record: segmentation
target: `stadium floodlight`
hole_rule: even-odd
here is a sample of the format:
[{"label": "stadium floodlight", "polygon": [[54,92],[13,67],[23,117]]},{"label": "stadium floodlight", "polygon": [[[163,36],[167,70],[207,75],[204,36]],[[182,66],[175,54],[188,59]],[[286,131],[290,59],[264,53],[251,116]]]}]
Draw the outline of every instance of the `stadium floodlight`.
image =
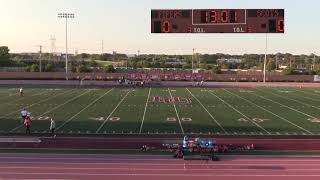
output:
[{"label": "stadium floodlight", "polygon": [[62,18],[65,19],[66,33],[66,46],[65,61],[66,61],[65,64],[66,62],[65,67],[66,73],[65,77],[66,75],[66,80],[68,80],[68,19],[72,19],[76,17],[75,16],[74,13],[59,13],[58,16],[58,18]]}]

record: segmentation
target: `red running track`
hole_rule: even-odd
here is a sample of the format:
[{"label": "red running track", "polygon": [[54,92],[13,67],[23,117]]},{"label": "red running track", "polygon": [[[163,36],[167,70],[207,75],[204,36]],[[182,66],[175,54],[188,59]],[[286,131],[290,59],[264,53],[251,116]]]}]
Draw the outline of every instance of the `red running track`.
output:
[{"label": "red running track", "polygon": [[185,180],[196,180],[194,179],[209,180],[215,179],[224,180],[257,180],[281,180],[285,179],[296,180],[320,180],[320,156],[229,156],[222,156],[220,162],[206,161],[191,161],[177,160],[167,156],[154,156],[150,155],[146,156],[130,155],[66,155],[32,154],[0,154],[0,179],[80,179],[97,180],[101,179],[124,180],[168,180],[182,178]]}]

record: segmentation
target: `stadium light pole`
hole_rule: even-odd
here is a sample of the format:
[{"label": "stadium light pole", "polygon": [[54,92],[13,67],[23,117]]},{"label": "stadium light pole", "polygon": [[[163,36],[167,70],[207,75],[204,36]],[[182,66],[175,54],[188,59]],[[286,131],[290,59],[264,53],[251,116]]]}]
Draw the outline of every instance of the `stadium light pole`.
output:
[{"label": "stadium light pole", "polygon": [[264,64],[263,68],[264,66],[263,73],[263,82],[266,83],[266,69],[267,55],[267,48],[268,46],[267,47],[268,43],[267,39],[268,41],[268,36],[266,32],[266,36],[265,39],[266,37],[265,44],[265,55],[264,60]]},{"label": "stadium light pole", "polygon": [[65,62],[65,71],[66,69],[65,74],[66,72],[65,76],[67,81],[68,79],[68,19],[73,19],[75,17],[74,13],[59,13],[58,16],[58,18],[62,18],[65,19],[66,33],[66,47]]}]

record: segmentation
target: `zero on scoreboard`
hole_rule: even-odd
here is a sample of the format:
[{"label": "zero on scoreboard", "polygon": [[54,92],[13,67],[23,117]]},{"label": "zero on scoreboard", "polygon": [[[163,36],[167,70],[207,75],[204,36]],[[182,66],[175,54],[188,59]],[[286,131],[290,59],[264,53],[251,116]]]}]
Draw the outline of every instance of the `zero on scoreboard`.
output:
[{"label": "zero on scoreboard", "polygon": [[180,9],[157,9],[155,10],[151,10],[151,32],[154,33],[285,33],[284,9]]}]

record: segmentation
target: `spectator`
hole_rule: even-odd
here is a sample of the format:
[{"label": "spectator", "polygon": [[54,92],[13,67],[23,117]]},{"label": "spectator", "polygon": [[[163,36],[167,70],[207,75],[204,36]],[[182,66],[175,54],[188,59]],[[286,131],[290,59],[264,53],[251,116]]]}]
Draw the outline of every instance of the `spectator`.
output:
[{"label": "spectator", "polygon": [[56,137],[55,130],[56,125],[55,121],[51,116],[50,121],[50,129],[52,136],[52,137]]}]

